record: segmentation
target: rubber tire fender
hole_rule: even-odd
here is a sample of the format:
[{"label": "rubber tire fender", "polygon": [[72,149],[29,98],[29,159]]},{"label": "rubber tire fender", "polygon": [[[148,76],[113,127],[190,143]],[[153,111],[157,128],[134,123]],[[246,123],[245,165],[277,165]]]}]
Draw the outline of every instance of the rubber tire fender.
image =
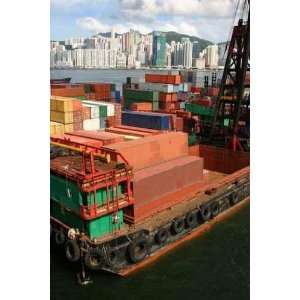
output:
[{"label": "rubber tire fender", "polygon": [[[86,266],[91,270],[95,271],[100,270],[102,269],[105,263],[105,260],[103,254],[101,250],[96,248],[89,248],[84,257],[84,261]],[[93,262],[93,258],[98,258],[98,263]]]},{"label": "rubber tire fender", "polygon": [[186,215],[185,219],[185,223],[188,228],[194,227],[197,223],[197,217],[195,212],[188,212]]},{"label": "rubber tire fender", "polygon": [[231,205],[234,205],[239,202],[239,194],[238,192],[234,192],[232,193],[231,193],[230,197],[230,201]]},{"label": "rubber tire fender", "polygon": [[57,231],[55,233],[55,241],[57,245],[61,245],[65,243],[66,238],[64,232],[61,230]]},{"label": "rubber tire fender", "polygon": [[176,220],[175,218],[171,227],[171,229],[174,234],[178,234],[183,231],[185,223],[184,224],[184,219],[182,218],[177,218]]},{"label": "rubber tire fender", "polygon": [[160,229],[156,234],[155,237],[155,241],[160,245],[166,242],[168,238],[168,230],[165,228]]},{"label": "rubber tire fender", "polygon": [[79,260],[80,258],[80,249],[78,244],[76,240],[70,240],[69,238],[65,244],[65,253],[67,260],[71,262],[75,262]]},{"label": "rubber tire fender", "polygon": [[216,217],[220,212],[220,206],[218,202],[216,201],[212,203],[211,206],[211,213],[212,217]]},{"label": "rubber tire fender", "polygon": [[203,205],[200,210],[201,219],[205,222],[206,221],[208,221],[211,217],[211,210],[210,205]]},{"label": "rubber tire fender", "polygon": [[[132,241],[133,242],[128,245],[128,252],[130,260],[134,263],[140,262],[141,261],[147,256],[148,252],[148,240],[146,237],[142,236],[141,236]],[[138,254],[137,252],[138,249]]]},{"label": "rubber tire fender", "polygon": [[110,249],[108,254],[108,259],[107,264],[112,267],[113,266],[115,265],[119,258],[120,253],[119,250],[116,250]]}]

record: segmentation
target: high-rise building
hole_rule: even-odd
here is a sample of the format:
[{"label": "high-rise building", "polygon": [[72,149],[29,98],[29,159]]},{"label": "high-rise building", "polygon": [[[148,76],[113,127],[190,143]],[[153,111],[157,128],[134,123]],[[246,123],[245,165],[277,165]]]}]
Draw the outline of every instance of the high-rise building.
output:
[{"label": "high-rise building", "polygon": [[192,66],[192,54],[193,46],[192,42],[190,42],[189,38],[182,38],[183,52],[183,66],[186,68],[191,68]]},{"label": "high-rise building", "polygon": [[124,53],[120,52],[119,52],[116,57],[116,67],[119,68],[126,68],[126,55]]},{"label": "high-rise building", "polygon": [[218,54],[219,58],[218,65],[220,66],[224,66],[226,62],[226,57],[227,57],[226,53],[227,51],[226,47],[227,43],[222,43],[218,44]]},{"label": "high-rise building", "polygon": [[218,58],[219,60],[218,53],[218,45],[209,45],[206,49],[206,67],[210,68],[214,68],[218,66]]},{"label": "high-rise building", "polygon": [[178,41],[174,48],[174,66],[183,66],[183,45],[179,42]]},{"label": "high-rise building", "polygon": [[164,33],[158,32],[153,32],[153,45],[152,64],[154,66],[160,66],[162,67],[166,65],[166,37]]}]

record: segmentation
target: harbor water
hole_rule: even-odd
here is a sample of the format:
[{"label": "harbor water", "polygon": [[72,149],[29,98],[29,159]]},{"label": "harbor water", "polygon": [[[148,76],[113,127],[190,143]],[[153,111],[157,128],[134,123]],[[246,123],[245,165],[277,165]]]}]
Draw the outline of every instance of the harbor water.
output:
[{"label": "harbor water", "polygon": [[73,299],[71,300],[99,299],[112,300],[116,299],[125,300],[151,299],[172,300],[182,299],[187,300],[191,299],[214,300],[243,300],[250,299],[249,291],[250,277],[250,263],[249,259],[250,251],[250,206],[247,205],[233,216],[214,226],[212,230],[199,237],[180,246],[173,251],[168,253],[153,264],[140,271],[126,278],[104,273],[92,273],[93,284],[83,287],[77,284],[75,275],[78,271],[79,267],[67,262],[64,257],[63,252],[56,248],[51,248],[51,299],[60,300]]},{"label": "harbor water", "polygon": [[[82,82],[87,82],[92,81],[99,82],[112,83],[116,84],[117,90],[122,90],[122,84],[126,82],[126,77],[131,77],[144,78],[144,73],[155,72],[162,72],[158,70],[140,69],[125,70],[107,69],[82,69],[78,70],[66,69],[54,69],[50,71],[50,77],[56,79],[71,77],[72,78],[71,83]],[[201,81],[205,82],[204,81],[204,76],[208,76],[209,82],[210,84],[211,80],[212,70],[200,70],[201,77]],[[217,78],[220,78],[222,71],[217,71]]]}]

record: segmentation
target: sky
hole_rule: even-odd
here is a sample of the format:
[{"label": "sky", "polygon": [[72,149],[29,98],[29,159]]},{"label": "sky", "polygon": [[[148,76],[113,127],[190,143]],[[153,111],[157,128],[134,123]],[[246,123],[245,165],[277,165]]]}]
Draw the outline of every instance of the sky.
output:
[{"label": "sky", "polygon": [[138,30],[142,33],[148,33],[154,30],[167,31],[175,31],[183,34],[194,35],[211,41],[216,43],[226,41],[228,37],[233,24],[233,18],[238,0],[51,0],[51,40],[62,40],[72,37],[87,37],[100,32],[106,32],[111,31],[113,27],[117,33],[127,32],[130,28]]}]

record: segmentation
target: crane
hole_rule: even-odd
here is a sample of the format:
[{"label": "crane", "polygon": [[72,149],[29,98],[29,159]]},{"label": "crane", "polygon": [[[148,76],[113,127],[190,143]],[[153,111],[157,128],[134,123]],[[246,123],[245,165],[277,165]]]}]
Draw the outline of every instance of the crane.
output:
[{"label": "crane", "polygon": [[[239,19],[238,24],[233,28],[230,42],[227,50],[227,56],[219,91],[215,106],[215,110],[209,136],[209,143],[214,144],[220,144],[235,151],[239,150],[244,151],[249,149],[249,145],[250,133],[248,129],[250,122],[249,115],[250,97],[250,93],[245,97],[245,89],[250,88],[250,79],[248,83],[246,75],[250,75],[250,0],[245,0],[242,11],[243,16],[248,3],[248,9],[247,20]],[[239,5],[238,0],[237,10]]]}]

